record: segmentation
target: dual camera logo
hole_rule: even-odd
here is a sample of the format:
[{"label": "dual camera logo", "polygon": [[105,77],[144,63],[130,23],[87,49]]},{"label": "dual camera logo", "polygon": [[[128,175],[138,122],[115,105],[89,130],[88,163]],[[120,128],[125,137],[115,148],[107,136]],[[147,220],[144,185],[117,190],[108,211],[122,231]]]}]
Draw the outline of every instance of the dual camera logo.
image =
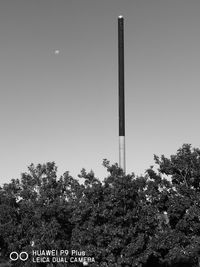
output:
[{"label": "dual camera logo", "polygon": [[11,252],[9,256],[11,261],[17,261],[18,259],[22,261],[26,261],[28,258],[29,257],[27,252],[24,252],[18,253],[14,251],[15,252]]}]

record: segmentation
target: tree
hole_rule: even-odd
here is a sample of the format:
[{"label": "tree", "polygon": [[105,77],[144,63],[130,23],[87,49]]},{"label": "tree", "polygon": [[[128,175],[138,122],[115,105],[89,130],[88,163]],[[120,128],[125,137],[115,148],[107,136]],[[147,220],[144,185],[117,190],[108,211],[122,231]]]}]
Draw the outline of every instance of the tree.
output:
[{"label": "tree", "polygon": [[72,220],[75,226],[72,233],[72,246],[76,248],[87,252],[88,256],[95,257],[96,263],[90,266],[140,266],[148,257],[148,245],[156,228],[158,227],[158,220],[156,216],[154,207],[147,202],[145,196],[145,189],[147,178],[139,178],[135,179],[134,174],[125,176],[117,164],[111,166],[107,160],[104,160],[104,165],[110,174],[102,183],[95,177],[93,172],[87,173],[83,169],[79,178],[85,179],[84,188],[80,204],[73,213]]},{"label": "tree", "polygon": [[80,204],[74,213],[72,219],[75,225],[72,236],[72,244],[78,248],[82,248],[90,254],[96,257],[96,262],[93,266],[153,266],[177,266],[182,265],[197,266],[199,258],[199,203],[199,190],[198,181],[200,166],[198,149],[191,149],[191,145],[185,145],[177,151],[177,154],[172,156],[168,159],[163,156],[159,157],[155,156],[155,162],[158,166],[157,174],[152,167],[147,170],[146,176],[137,178],[132,175],[123,175],[122,171],[117,164],[110,166],[108,161],[104,160],[104,165],[110,174],[102,183],[97,180],[93,173],[88,173],[84,170],[80,176],[85,179],[84,188]]},{"label": "tree", "polygon": [[[195,267],[200,266],[200,161],[200,149],[192,149],[191,145],[185,144],[175,154],[168,158],[163,155],[154,157],[157,168],[156,172],[152,166],[148,168],[144,176],[136,177],[133,173],[126,176],[117,164],[111,165],[106,159],[102,162],[109,175],[101,182],[93,172],[87,172],[83,168],[79,176],[80,180],[75,179],[66,172],[58,179],[57,174],[57,168],[54,162],[28,166],[28,173],[23,173],[20,180],[16,179],[0,188],[0,239],[1,257],[8,258],[11,251],[25,251],[29,252],[33,249],[72,249],[81,252],[85,251],[87,257],[95,257],[95,263],[90,263],[90,267],[127,267],[131,266],[144,267],[169,267],[188,266]],[[36,266],[29,262],[23,263],[17,262],[14,266]],[[77,263],[72,266],[83,266]],[[63,266],[61,263],[56,266]]]},{"label": "tree", "polygon": [[[184,262],[191,266],[200,266],[199,251],[200,253],[200,240],[199,236],[200,232],[200,189],[199,185],[200,179],[200,149],[192,149],[190,144],[185,144],[177,151],[176,155],[172,155],[170,158],[166,158],[163,154],[160,158],[158,156],[154,156],[156,164],[159,166],[157,174],[150,169],[147,171],[150,178],[159,185],[157,187],[159,191],[152,200],[152,204],[157,205],[158,211],[165,212],[167,215],[168,222],[166,228],[158,234],[156,234],[153,240],[152,246],[161,262],[175,266],[181,263],[183,267]],[[162,177],[168,177],[168,182]],[[168,186],[163,186],[163,182],[167,185]]]},{"label": "tree", "polygon": [[[28,168],[28,173],[23,173],[20,181],[18,180],[13,180],[12,183],[4,185],[0,192],[2,197],[0,209],[1,221],[3,220],[3,225],[1,222],[0,235],[3,237],[1,246],[2,246],[5,256],[8,256],[13,251],[25,251],[29,252],[33,249],[57,249],[61,247],[70,247],[70,242],[72,227],[70,220],[71,209],[70,202],[73,197],[73,187],[77,186],[78,182],[70,176],[67,171],[59,180],[56,175],[57,169],[54,162],[49,163],[35,166],[32,163]],[[31,266],[29,261],[22,265],[25,266]],[[18,265],[20,266],[23,264],[19,262]]]}]

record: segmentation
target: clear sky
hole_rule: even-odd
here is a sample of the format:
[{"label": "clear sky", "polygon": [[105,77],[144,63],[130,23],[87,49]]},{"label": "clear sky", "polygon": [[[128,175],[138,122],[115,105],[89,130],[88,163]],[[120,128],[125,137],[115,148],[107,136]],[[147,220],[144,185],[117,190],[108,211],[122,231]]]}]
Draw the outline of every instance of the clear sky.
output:
[{"label": "clear sky", "polygon": [[117,17],[123,14],[125,21],[125,88],[126,110],[126,157],[127,173],[143,174],[146,169],[154,163],[153,154],[170,156],[184,143],[191,143],[193,147],[199,147],[200,143],[199,105],[200,93],[200,1],[192,0],[81,0],[2,0],[0,4],[0,159],[0,183],[9,182],[11,178],[20,178],[20,173],[27,171],[27,165],[55,161],[57,166],[59,175],[68,170],[75,178],[83,167],[89,172],[92,168],[98,178],[105,178],[107,174],[102,162],[105,157],[112,163],[118,162],[118,80],[117,35]]}]

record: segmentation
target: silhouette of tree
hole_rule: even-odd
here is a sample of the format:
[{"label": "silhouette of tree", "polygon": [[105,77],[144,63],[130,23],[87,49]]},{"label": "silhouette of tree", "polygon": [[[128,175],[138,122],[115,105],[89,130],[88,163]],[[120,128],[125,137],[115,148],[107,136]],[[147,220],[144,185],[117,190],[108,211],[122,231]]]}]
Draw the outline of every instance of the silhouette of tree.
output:
[{"label": "silhouette of tree", "polygon": [[[154,157],[157,170],[152,166],[148,169],[143,177],[136,177],[133,173],[126,176],[117,164],[111,165],[107,159],[102,162],[108,173],[108,177],[101,181],[93,173],[82,169],[78,180],[70,176],[66,171],[61,177],[57,178],[57,168],[54,162],[49,162],[45,164],[29,165],[27,173],[22,173],[21,179],[12,179],[10,183],[3,185],[0,189],[0,259],[8,259],[11,251],[27,251],[30,255],[32,250],[61,249],[75,250],[85,252],[87,256],[95,258],[95,263],[90,263],[90,267],[124,267],[135,266],[140,267],[157,266],[164,267],[187,266],[196,267],[200,265],[200,150],[192,147],[188,144],[184,144],[175,154],[167,158],[163,155]],[[15,267],[49,266],[45,263],[36,264],[29,261],[25,262],[15,261]],[[75,263],[70,266],[82,266],[83,264]],[[60,263],[54,266],[60,267],[65,265]]]}]

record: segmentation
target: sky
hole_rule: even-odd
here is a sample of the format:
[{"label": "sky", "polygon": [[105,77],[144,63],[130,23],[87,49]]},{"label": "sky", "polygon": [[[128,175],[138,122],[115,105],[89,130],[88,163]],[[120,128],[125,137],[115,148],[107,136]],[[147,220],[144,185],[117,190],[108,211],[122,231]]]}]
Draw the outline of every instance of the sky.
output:
[{"label": "sky", "polygon": [[154,165],[153,154],[171,156],[185,143],[190,143],[194,147],[200,147],[199,101],[200,95],[200,1],[196,0],[93,0],[1,0],[0,5],[0,153],[0,183],[7,183],[13,178],[20,178],[22,172],[26,172],[29,165],[54,161],[58,168],[58,176],[68,171],[75,179],[83,167],[88,171],[92,169],[97,177],[101,179],[105,178],[108,174],[102,164],[104,157],[113,164],[119,161],[118,142],[118,74],[117,19],[120,14],[124,16],[125,64],[126,159],[126,173],[143,174],[150,165]]}]

